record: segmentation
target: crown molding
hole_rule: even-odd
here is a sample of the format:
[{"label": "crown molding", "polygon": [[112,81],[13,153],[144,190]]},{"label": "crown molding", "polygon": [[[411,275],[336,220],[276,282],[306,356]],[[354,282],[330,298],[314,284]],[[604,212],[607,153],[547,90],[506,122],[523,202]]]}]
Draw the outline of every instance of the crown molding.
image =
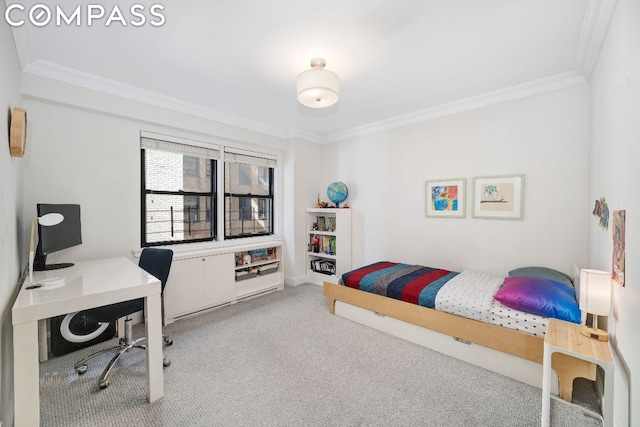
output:
[{"label": "crown molding", "polygon": [[77,86],[118,97],[151,105],[236,127],[279,138],[287,139],[287,133],[276,127],[263,124],[208,108],[176,98],[160,94],[144,89],[81,71],[45,60],[37,60],[24,68],[23,72]]},{"label": "crown molding", "polygon": [[593,70],[595,66],[611,20],[617,1],[618,0],[590,0],[586,9],[574,65],[574,70],[579,74],[584,75],[587,80],[590,80]]},{"label": "crown molding", "polygon": [[371,134],[463,112],[551,91],[587,82],[584,77],[574,72],[567,72],[521,84],[412,113],[323,136],[298,129],[284,130],[217,111],[175,98],[159,94],[134,86],[125,84],[47,61],[39,60],[27,66],[24,72],[119,97],[156,106],[252,131],[284,139],[296,138],[319,144],[330,143]]},{"label": "crown molding", "polygon": [[447,116],[527,97],[581,84],[587,81],[583,76],[571,71],[517,85],[438,106],[401,116],[355,128],[342,132],[335,133],[323,138],[320,143],[334,142],[375,133]]}]

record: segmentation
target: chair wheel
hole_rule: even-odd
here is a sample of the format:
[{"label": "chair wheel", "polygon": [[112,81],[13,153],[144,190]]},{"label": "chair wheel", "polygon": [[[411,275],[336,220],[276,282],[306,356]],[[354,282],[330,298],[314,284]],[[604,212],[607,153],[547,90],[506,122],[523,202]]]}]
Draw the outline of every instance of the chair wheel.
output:
[{"label": "chair wheel", "polygon": [[75,369],[77,373],[81,375],[86,373],[88,368],[87,365],[81,365],[75,368]]},{"label": "chair wheel", "polygon": [[99,383],[100,390],[101,389],[106,389],[109,385],[109,381],[107,380],[104,381]]},{"label": "chair wheel", "polygon": [[169,346],[173,344],[173,340],[169,338],[165,338],[164,343],[165,341],[165,345]]},{"label": "chair wheel", "polygon": [[171,362],[167,357],[163,357],[163,367],[167,367],[170,366]]}]

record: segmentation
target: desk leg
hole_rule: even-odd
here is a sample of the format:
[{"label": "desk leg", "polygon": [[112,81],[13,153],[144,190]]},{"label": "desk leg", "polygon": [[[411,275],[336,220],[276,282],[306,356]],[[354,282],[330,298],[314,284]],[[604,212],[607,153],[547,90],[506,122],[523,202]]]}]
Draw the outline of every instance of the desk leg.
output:
[{"label": "desk leg", "polygon": [[552,349],[545,343],[544,347],[543,366],[542,400],[542,410],[541,427],[549,427],[550,419],[550,404],[551,372],[551,361]]},{"label": "desk leg", "polygon": [[38,321],[33,321],[28,323],[13,325],[14,376],[14,393],[15,427],[32,426],[39,426],[40,418],[39,391],[39,374]]},{"label": "desk leg", "polygon": [[162,347],[162,330],[161,307],[161,298],[160,294],[145,297],[145,321],[147,344],[147,363],[148,385],[148,396],[149,402],[154,402],[164,396],[163,382]]}]

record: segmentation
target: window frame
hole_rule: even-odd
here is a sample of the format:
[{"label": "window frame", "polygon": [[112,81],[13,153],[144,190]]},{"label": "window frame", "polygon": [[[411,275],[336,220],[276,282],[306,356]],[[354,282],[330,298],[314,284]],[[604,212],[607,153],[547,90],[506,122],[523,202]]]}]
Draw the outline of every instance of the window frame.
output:
[{"label": "window frame", "polygon": [[[248,193],[238,193],[226,192],[226,182],[223,183],[224,188],[223,198],[224,214],[223,218],[224,240],[230,240],[243,239],[257,237],[270,236],[275,234],[275,220],[274,216],[275,210],[275,166],[261,166],[267,170],[267,176],[269,180],[268,191],[268,195],[259,195]],[[268,212],[269,224],[268,231],[260,233],[249,233],[237,235],[227,235],[227,205],[226,201],[227,197],[234,197],[240,199],[270,199],[270,209],[263,209]],[[241,166],[246,166],[239,162],[227,161],[226,159],[222,162],[224,168],[227,168],[227,164],[235,163]],[[259,210],[257,208],[254,220],[262,220]],[[240,221],[245,221],[241,214]],[[226,180],[226,172],[224,175]]]},{"label": "window frame", "polygon": [[[214,241],[218,240],[217,225],[217,201],[218,195],[217,186],[217,159],[211,158],[205,158],[208,163],[210,163],[211,172],[210,176],[205,177],[210,180],[210,192],[198,192],[178,190],[179,191],[155,190],[148,190],[146,187],[146,149],[140,146],[141,160],[140,168],[141,172],[141,206],[140,215],[141,233],[140,237],[141,247],[148,247]],[[178,240],[170,240],[151,242],[147,242],[147,223],[146,219],[147,211],[146,197],[153,194],[159,195],[182,196],[210,197],[212,202],[211,211],[213,216],[209,221],[212,233],[210,237]],[[187,154],[181,154],[184,156],[190,156]]]}]

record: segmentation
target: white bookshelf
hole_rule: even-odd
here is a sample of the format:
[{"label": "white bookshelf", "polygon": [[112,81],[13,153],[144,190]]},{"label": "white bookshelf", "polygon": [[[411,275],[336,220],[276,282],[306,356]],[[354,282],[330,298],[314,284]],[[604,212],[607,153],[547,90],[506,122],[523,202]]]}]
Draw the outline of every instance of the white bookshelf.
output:
[{"label": "white bookshelf", "polygon": [[311,208],[306,210],[306,236],[307,240],[306,267],[306,276],[309,283],[320,285],[325,281],[337,282],[340,276],[351,269],[351,208]]}]

